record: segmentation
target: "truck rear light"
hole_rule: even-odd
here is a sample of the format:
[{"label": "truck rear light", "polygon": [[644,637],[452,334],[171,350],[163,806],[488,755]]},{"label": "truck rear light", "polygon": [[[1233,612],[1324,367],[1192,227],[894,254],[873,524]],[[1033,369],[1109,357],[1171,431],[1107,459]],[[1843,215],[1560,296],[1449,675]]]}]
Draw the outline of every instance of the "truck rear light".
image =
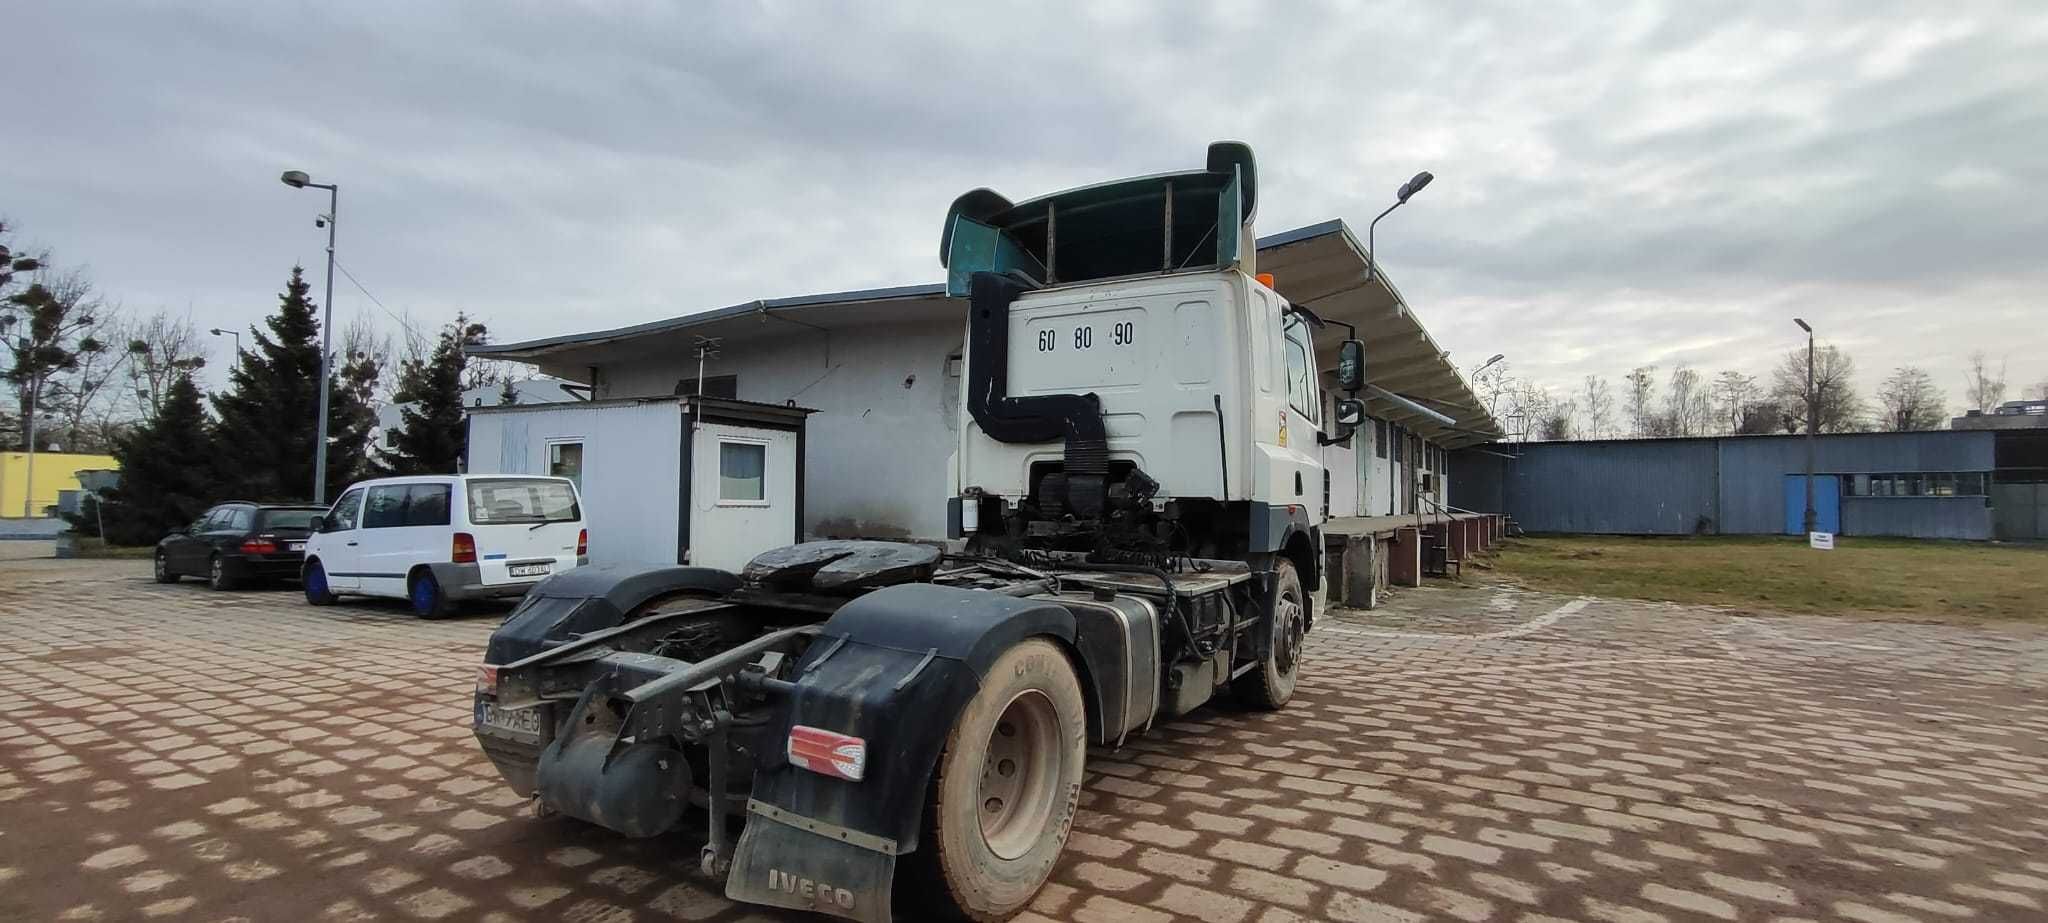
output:
[{"label": "truck rear light", "polygon": [[458,532],[453,535],[452,539],[451,562],[461,564],[477,562],[477,551],[474,537],[467,533]]},{"label": "truck rear light", "polygon": [[278,545],[268,537],[259,537],[246,540],[241,544],[240,549],[244,554],[275,554],[279,549]]},{"label": "truck rear light", "polygon": [[787,746],[787,758],[792,765],[826,776],[852,781],[861,781],[865,772],[866,749],[864,739],[813,727],[799,725],[792,727]]},{"label": "truck rear light", "polygon": [[587,555],[587,550],[588,534],[587,529],[580,530],[576,546],[576,556],[582,557]]},{"label": "truck rear light", "polygon": [[486,664],[479,667],[477,673],[475,683],[475,692],[495,694],[499,676],[499,666]]}]

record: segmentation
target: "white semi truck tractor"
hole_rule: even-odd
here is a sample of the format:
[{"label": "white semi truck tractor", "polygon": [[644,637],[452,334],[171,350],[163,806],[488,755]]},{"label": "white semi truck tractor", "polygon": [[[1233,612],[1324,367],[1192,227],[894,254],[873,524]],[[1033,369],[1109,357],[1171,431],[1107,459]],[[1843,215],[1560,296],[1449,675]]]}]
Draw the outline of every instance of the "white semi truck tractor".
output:
[{"label": "white semi truck tractor", "polygon": [[539,584],[492,637],[476,681],[474,733],[509,785],[538,810],[699,850],[701,867],[734,899],[861,920],[1004,919],[1025,907],[1059,863],[1075,815],[1089,745],[1113,747],[1225,694],[1259,710],[1281,708],[1293,694],[1318,583],[1325,479],[1320,446],[1348,439],[1362,418],[1363,348],[1354,338],[1339,343],[1334,420],[1324,421],[1314,337],[1325,325],[1253,275],[1256,174],[1248,146],[1216,143],[1203,169],[1106,183],[1016,203],[983,189],[959,197],[947,216],[940,251],[952,292],[968,300],[962,430],[948,507],[954,543],[808,542],[763,553],[738,573],[695,567],[577,569]]}]

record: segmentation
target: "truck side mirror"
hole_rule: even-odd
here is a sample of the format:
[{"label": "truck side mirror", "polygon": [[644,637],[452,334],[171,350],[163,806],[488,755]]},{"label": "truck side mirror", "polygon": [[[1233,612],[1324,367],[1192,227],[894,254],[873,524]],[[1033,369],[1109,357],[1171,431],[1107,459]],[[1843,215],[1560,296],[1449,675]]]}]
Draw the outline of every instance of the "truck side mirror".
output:
[{"label": "truck side mirror", "polygon": [[1336,400],[1333,420],[1336,427],[1336,435],[1318,434],[1318,442],[1323,445],[1342,444],[1348,443],[1352,436],[1365,420],[1364,402],[1351,398]]},{"label": "truck side mirror", "polygon": [[1363,389],[1365,381],[1365,352],[1363,343],[1356,339],[1346,339],[1340,346],[1336,371],[1339,388],[1348,394],[1354,395]]}]

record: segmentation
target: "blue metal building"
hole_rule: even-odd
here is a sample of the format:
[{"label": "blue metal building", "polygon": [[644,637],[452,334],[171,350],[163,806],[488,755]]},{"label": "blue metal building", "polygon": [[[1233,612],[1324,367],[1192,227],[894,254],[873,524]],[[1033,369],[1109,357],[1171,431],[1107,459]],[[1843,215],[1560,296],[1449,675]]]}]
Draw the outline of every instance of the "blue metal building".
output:
[{"label": "blue metal building", "polygon": [[[1734,436],[1537,443],[1496,443],[1453,453],[1452,478],[1460,486],[1459,507],[1507,513],[1528,532],[1635,534],[1799,534],[1804,511],[1806,448],[1804,436]],[[1825,435],[1816,439],[1815,500],[1822,530],[1846,534],[1982,540],[2008,536],[2009,526],[1996,518],[1993,497],[1998,488],[1995,434],[1988,432],[1932,431]],[[2028,508],[2029,527],[2038,513]]]}]

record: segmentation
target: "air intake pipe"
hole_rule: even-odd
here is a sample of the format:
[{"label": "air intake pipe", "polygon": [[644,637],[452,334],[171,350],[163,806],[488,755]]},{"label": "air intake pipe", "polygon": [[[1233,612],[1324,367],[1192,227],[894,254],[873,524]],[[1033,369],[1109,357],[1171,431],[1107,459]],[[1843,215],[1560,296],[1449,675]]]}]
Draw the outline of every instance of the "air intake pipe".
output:
[{"label": "air intake pipe", "polygon": [[1003,443],[1040,443],[1064,439],[1065,506],[1083,518],[1099,518],[1105,506],[1108,465],[1107,437],[1099,399],[1095,394],[1056,394],[1019,397],[1007,396],[1010,305],[1035,284],[1012,275],[983,271],[971,275],[968,356],[969,374],[966,408],[987,436]]}]

